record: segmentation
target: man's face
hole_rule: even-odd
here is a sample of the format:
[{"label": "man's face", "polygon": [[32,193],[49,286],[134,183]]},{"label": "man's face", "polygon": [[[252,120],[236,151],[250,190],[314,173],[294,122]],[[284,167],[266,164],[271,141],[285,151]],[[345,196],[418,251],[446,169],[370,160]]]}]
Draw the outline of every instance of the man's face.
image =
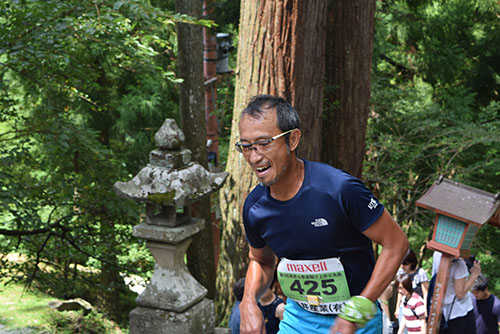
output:
[{"label": "man's face", "polygon": [[489,294],[487,289],[483,291],[479,290],[471,290],[472,294],[474,295],[477,300],[483,300],[487,298],[488,298]]},{"label": "man's face", "polygon": [[[286,144],[284,137],[280,137],[270,143],[263,149],[250,150],[242,153],[247,161],[254,171],[260,183],[267,187],[277,183],[286,172],[292,160],[290,152]],[[283,132],[276,126],[276,113],[274,108],[262,114],[260,118],[254,118],[248,115],[243,115],[239,123],[240,143],[249,144],[262,140],[268,139]]]}]

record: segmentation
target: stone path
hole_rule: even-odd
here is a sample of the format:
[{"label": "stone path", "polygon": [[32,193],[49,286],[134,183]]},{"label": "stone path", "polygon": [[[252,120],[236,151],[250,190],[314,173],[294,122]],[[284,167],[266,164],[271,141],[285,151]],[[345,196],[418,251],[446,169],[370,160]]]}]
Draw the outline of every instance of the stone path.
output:
[{"label": "stone path", "polygon": [[6,327],[0,324],[0,334],[35,334],[40,333],[40,334],[42,333],[38,332],[31,328],[26,328],[18,329],[14,330],[6,329]]}]

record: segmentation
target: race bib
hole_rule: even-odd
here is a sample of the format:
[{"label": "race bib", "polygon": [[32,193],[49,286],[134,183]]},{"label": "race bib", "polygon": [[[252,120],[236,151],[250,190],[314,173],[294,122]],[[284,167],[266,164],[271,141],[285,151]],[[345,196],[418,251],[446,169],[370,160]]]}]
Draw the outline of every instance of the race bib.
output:
[{"label": "race bib", "polygon": [[311,312],[322,314],[339,314],[344,303],[350,299],[350,294],[349,289],[342,264],[338,258],[333,258],[317,260],[290,260],[282,257],[277,269],[278,278],[282,290],[285,295],[293,300],[304,309]]}]

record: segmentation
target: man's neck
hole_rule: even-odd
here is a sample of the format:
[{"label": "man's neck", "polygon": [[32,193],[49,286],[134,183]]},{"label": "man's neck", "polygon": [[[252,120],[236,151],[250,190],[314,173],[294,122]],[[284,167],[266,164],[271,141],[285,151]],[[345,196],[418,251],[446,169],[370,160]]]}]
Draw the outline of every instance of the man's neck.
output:
[{"label": "man's neck", "polygon": [[305,175],[304,161],[296,157],[294,157],[285,175],[282,176],[278,182],[270,186],[270,192],[271,196],[277,200],[284,201],[289,200],[297,194],[301,187],[303,183]]}]

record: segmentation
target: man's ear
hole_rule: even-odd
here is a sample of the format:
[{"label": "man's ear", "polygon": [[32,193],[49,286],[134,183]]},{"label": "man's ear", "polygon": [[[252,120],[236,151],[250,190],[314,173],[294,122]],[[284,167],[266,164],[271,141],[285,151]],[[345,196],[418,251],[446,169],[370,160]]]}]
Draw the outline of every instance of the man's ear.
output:
[{"label": "man's ear", "polygon": [[300,142],[301,137],[301,133],[300,129],[297,129],[290,133],[289,141],[290,147],[290,151],[295,151],[297,148]]}]

